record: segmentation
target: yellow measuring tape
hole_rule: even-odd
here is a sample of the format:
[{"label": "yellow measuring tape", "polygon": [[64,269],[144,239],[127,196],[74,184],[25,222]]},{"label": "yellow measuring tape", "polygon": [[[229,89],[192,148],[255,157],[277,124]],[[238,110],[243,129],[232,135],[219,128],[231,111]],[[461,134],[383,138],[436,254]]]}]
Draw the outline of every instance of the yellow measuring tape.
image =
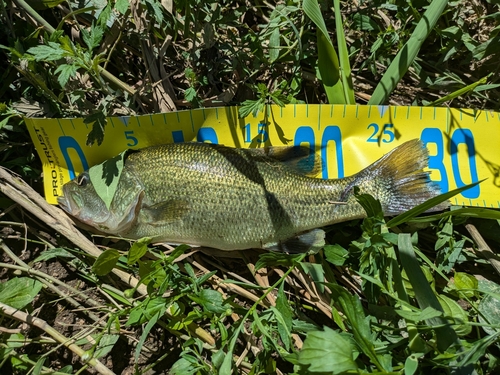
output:
[{"label": "yellow measuring tape", "polygon": [[444,192],[484,179],[488,180],[452,199],[452,204],[500,208],[500,113],[494,112],[443,108],[345,105],[290,105],[285,107],[269,106],[255,117],[238,118],[237,107],[201,109],[150,115],[108,118],[104,140],[101,145],[86,146],[86,140],[92,126],[83,122],[83,118],[67,119],[41,119],[27,118],[26,123],[43,165],[45,196],[49,203],[56,204],[62,185],[90,167],[114,156],[128,148],[137,149],[157,144],[190,141],[209,142],[244,148],[284,145],[304,145],[319,153],[323,162],[320,177],[325,178],[341,178],[356,173],[392,149],[408,140],[420,138],[429,150],[429,168],[432,180],[438,182]]}]

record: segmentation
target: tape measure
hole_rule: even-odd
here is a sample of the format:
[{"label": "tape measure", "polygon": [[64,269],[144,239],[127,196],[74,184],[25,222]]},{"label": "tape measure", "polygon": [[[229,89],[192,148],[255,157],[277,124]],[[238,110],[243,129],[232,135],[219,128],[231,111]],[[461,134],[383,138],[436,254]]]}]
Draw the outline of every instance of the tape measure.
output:
[{"label": "tape measure", "polygon": [[128,148],[138,149],[157,144],[191,141],[219,143],[229,146],[245,148],[286,145],[303,145],[320,154],[322,162],[320,178],[341,178],[354,174],[367,166],[395,147],[411,139],[420,138],[429,150],[429,168],[432,180],[436,181],[444,192],[484,179],[487,180],[452,199],[452,204],[459,205],[500,208],[500,112],[424,107],[414,107],[343,105],[289,105],[285,107],[267,106],[264,112],[242,119],[238,118],[238,107],[227,107],[191,110],[160,114],[108,118],[103,144],[89,147],[85,144],[92,125],[84,123],[83,118],[63,119],[43,119],[27,118],[26,123],[43,165],[45,196],[49,203],[56,204],[62,185],[75,177],[84,170],[116,155]]}]

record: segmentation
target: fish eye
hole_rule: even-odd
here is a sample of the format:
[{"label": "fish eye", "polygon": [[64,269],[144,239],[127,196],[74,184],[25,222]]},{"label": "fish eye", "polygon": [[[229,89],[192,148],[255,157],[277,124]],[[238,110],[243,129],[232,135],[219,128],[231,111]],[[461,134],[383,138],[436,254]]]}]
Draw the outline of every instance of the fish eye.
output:
[{"label": "fish eye", "polygon": [[77,178],[76,182],[78,185],[78,186],[82,187],[86,186],[89,181],[89,177],[87,173],[81,173]]}]

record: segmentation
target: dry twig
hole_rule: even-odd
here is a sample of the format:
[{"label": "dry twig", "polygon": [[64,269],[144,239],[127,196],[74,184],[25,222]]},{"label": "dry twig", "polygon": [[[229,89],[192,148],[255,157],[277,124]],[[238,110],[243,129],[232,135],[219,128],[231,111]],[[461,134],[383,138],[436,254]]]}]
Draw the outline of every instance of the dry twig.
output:
[{"label": "dry twig", "polygon": [[100,374],[107,375],[114,375],[115,373],[109,369],[96,359],[92,358],[87,362],[84,357],[88,355],[86,351],[74,344],[72,339],[69,339],[62,335],[43,320],[33,316],[7,305],[0,302],[0,309],[2,313],[15,319],[39,328],[41,329],[57,341],[66,347],[78,356],[83,363],[87,363],[96,369]]}]

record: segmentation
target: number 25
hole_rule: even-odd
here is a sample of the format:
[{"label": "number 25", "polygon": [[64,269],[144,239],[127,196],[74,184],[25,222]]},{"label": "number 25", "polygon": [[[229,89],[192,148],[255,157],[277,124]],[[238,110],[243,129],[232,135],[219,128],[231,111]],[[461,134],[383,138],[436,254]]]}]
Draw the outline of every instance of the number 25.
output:
[{"label": "number 25", "polygon": [[[393,142],[395,138],[394,129],[393,131],[394,125],[389,123],[388,124],[384,124],[382,132],[382,142],[387,143]],[[371,142],[376,143],[378,142],[377,135],[379,131],[379,125],[375,123],[371,123],[373,124],[368,125],[367,129],[374,128],[374,130],[372,134],[367,140],[367,142]]]}]

